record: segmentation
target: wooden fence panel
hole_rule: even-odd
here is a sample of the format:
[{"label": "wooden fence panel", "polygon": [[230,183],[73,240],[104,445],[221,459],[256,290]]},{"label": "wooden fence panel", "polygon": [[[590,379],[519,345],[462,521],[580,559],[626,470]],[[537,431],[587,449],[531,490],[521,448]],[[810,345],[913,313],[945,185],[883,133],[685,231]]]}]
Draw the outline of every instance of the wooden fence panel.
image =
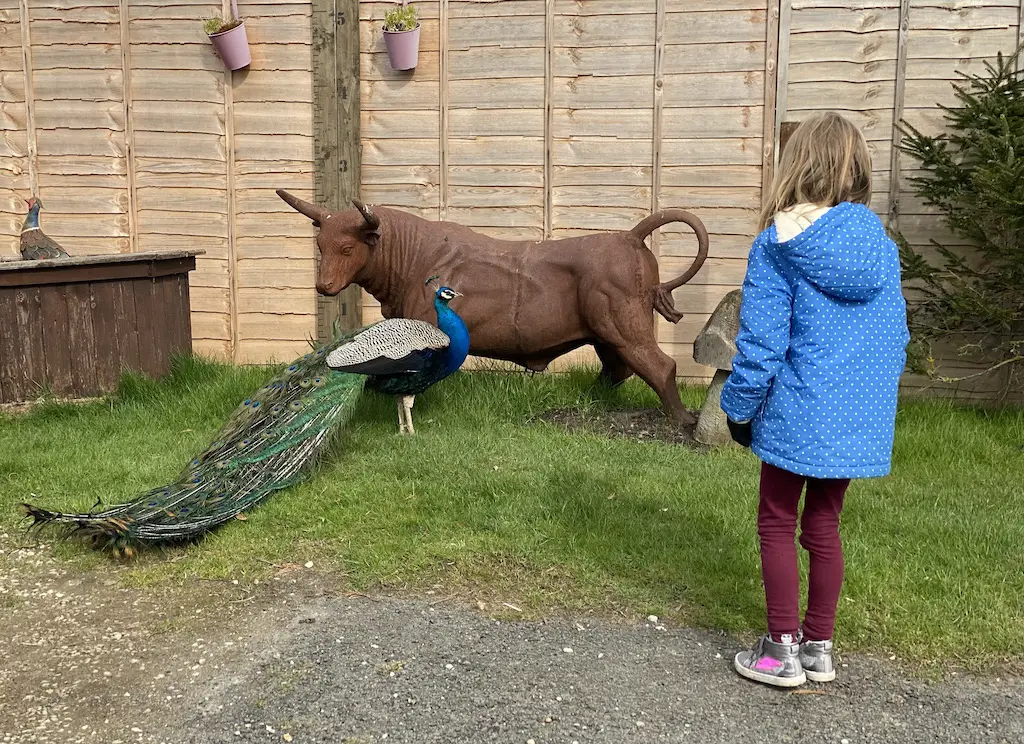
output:
[{"label": "wooden fence panel", "polygon": [[[240,2],[254,63],[245,71],[227,72],[202,28],[202,18],[225,14],[230,5],[222,0],[95,0],[69,8],[64,0],[0,0],[0,82],[3,138],[0,142],[0,222],[3,254],[14,255],[26,197],[35,192],[43,199],[42,227],[74,255],[174,249],[204,249],[192,278],[192,327],[197,352],[238,362],[289,358],[302,349],[315,324],[312,227],[273,195],[280,186],[310,199],[313,179],[310,2]],[[282,292],[274,283],[275,261],[292,261],[287,274],[306,288],[301,299]],[[249,288],[264,288],[269,296],[253,309],[240,300]],[[268,253],[267,240],[282,242]]]}]

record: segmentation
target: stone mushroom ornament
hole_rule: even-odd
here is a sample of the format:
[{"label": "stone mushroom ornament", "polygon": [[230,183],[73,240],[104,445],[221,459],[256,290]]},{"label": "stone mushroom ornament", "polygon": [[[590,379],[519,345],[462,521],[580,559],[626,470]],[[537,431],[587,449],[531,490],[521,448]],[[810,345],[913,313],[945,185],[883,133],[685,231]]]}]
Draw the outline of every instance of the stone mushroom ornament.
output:
[{"label": "stone mushroom ornament", "polygon": [[693,358],[697,363],[715,368],[715,373],[708,389],[705,401],[699,413],[694,438],[700,443],[711,446],[725,445],[732,442],[726,415],[721,409],[720,398],[723,387],[732,370],[732,360],[737,352],[736,341],[740,325],[740,311],[742,299],[742,290],[738,289],[728,293],[720,302],[694,341]]}]

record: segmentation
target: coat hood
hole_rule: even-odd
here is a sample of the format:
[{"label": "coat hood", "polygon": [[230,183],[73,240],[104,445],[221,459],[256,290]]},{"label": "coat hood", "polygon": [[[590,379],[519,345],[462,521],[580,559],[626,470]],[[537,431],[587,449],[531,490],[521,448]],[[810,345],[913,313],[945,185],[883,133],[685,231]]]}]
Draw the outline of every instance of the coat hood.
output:
[{"label": "coat hood", "polygon": [[[888,237],[879,219],[864,205],[844,202],[828,210],[797,235],[786,240],[780,240],[778,226],[774,223],[769,227],[767,236],[770,250],[775,253],[818,290],[839,300],[853,302],[867,302],[873,300],[886,286],[887,277]],[[787,225],[783,225],[783,235],[788,235]]]}]

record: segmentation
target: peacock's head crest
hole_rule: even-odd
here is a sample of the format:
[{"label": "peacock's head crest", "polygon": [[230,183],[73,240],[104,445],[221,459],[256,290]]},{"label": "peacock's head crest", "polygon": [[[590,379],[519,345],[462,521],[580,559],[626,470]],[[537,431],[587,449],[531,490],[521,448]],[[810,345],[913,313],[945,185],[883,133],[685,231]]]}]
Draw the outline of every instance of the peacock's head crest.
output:
[{"label": "peacock's head crest", "polygon": [[425,285],[434,289],[435,301],[447,306],[449,302],[457,297],[462,296],[461,293],[457,292],[446,286],[438,285],[439,275],[433,275],[424,282]]}]

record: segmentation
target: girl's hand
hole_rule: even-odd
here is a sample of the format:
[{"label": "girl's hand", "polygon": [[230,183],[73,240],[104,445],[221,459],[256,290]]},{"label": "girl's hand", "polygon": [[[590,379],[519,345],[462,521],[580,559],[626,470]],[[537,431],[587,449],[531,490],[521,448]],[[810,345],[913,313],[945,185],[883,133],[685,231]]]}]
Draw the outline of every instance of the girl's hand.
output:
[{"label": "girl's hand", "polygon": [[733,441],[743,447],[748,448],[751,446],[752,436],[752,426],[750,421],[742,422],[735,422],[731,419],[727,419],[727,424]]}]

